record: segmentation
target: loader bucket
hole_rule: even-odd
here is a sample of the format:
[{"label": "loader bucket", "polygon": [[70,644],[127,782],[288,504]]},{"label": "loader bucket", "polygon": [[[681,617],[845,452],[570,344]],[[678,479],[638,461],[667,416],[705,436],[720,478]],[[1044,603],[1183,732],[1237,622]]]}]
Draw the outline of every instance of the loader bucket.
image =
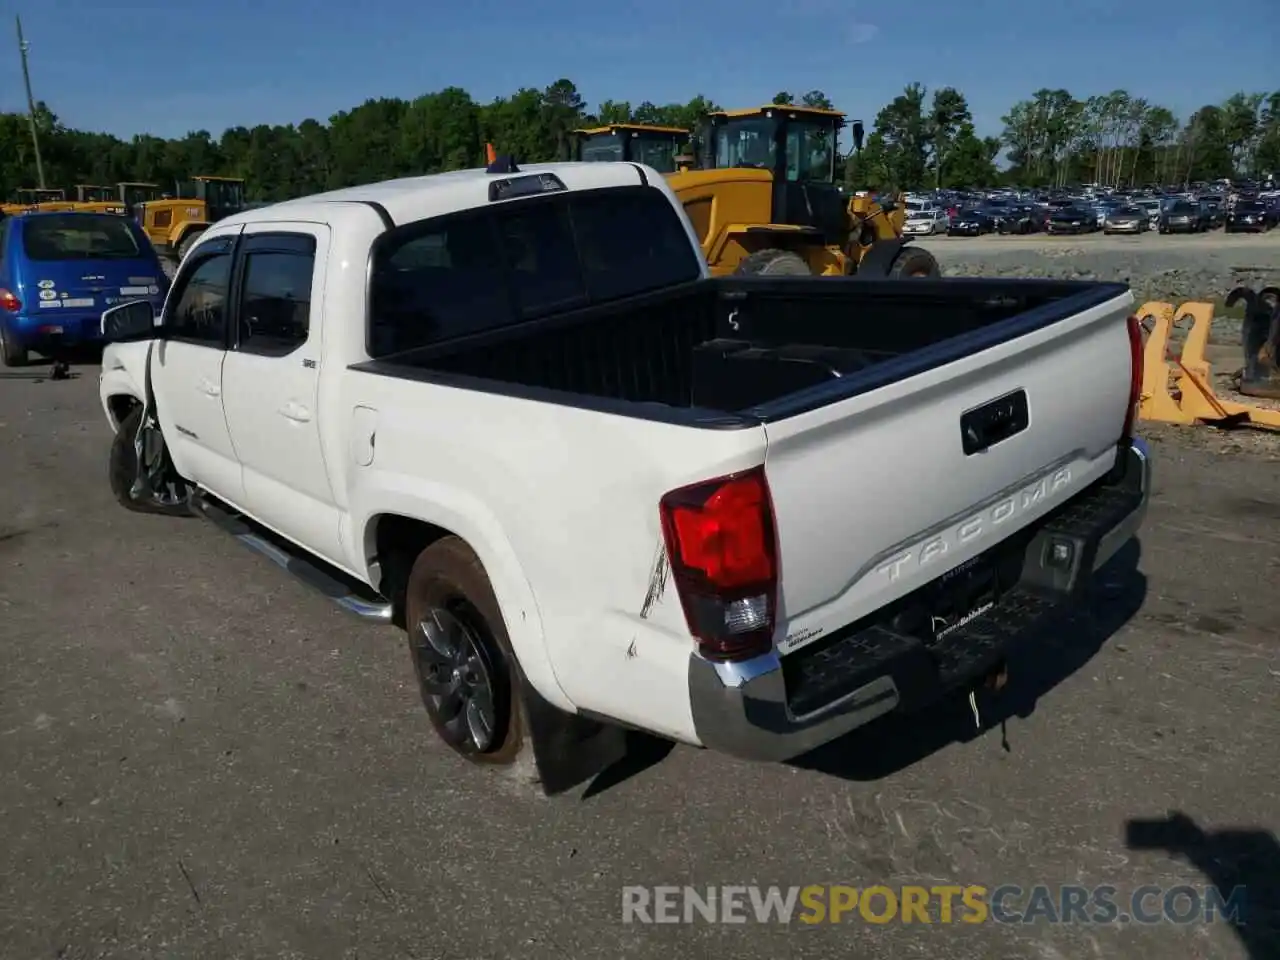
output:
[{"label": "loader bucket", "polygon": [[[1166,302],[1148,302],[1135,312],[1147,333],[1144,351],[1143,380],[1138,417],[1144,420],[1183,424],[1205,423],[1224,428],[1244,425],[1280,430],[1280,409],[1270,409],[1223,399],[1216,395],[1212,366],[1205,353],[1214,313],[1214,305],[1206,302],[1187,302],[1176,307]],[[1170,336],[1175,323],[1190,320],[1191,325],[1179,357],[1171,359],[1168,354]],[[1250,341],[1246,335],[1246,352]],[[1271,355],[1274,370],[1274,349]]]}]

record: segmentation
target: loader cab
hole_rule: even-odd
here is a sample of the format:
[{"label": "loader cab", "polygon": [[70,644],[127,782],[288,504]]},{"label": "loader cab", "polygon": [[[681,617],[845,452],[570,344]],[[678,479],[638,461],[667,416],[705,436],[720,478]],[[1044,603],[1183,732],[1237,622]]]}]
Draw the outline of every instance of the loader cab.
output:
[{"label": "loader cab", "polygon": [[83,184],[77,184],[75,188],[76,192],[76,202],[82,204],[94,204],[111,203],[116,199],[112,188],[108,186]]},{"label": "loader cab", "polygon": [[65,191],[61,189],[28,188],[17,190],[19,203],[31,205],[66,202]]},{"label": "loader cab", "polygon": [[644,124],[611,124],[604,126],[573,131],[573,159],[585,162],[632,162],[645,164],[664,174],[674,173],[677,169],[677,158],[688,150],[690,137],[688,131],[679,128]]},{"label": "loader cab", "polygon": [[178,199],[190,199],[197,200],[204,204],[206,210],[205,218],[209,224],[239,212],[245,209],[245,184],[243,179],[206,176],[193,176],[190,181],[178,183]]},{"label": "loader cab", "polygon": [[135,182],[121,182],[116,185],[119,202],[135,215],[140,214],[140,205],[161,198],[161,190],[159,186],[153,183]]},{"label": "loader cab", "polygon": [[[810,227],[820,233],[825,243],[841,245],[847,240],[849,227],[846,201],[837,185],[838,134],[846,119],[837,111],[787,105],[771,105],[753,109],[715,112],[706,116],[701,133],[701,167],[708,169],[756,169],[770,172],[773,180],[772,222]],[[860,146],[861,123],[854,125],[855,142]]]}]

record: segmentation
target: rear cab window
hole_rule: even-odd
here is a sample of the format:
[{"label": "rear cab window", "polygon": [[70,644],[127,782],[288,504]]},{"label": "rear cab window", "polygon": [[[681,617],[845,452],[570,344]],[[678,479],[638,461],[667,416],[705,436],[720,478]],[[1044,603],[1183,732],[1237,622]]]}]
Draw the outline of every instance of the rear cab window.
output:
[{"label": "rear cab window", "polygon": [[76,260],[140,259],[149,255],[126,219],[116,215],[73,214],[51,214],[28,218],[23,222],[22,239],[23,254],[29,260],[39,262]]},{"label": "rear cab window", "polygon": [[613,301],[700,278],[702,265],[680,218],[665,195],[654,188],[639,186],[577,192],[517,200],[397,227],[378,240],[372,253],[367,351],[374,358],[487,332],[557,312]]}]

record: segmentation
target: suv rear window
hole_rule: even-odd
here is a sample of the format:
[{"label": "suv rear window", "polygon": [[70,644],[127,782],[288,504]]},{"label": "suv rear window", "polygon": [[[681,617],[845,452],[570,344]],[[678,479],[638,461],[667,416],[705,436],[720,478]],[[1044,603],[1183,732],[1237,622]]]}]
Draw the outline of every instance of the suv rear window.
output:
[{"label": "suv rear window", "polygon": [[699,278],[702,268],[682,222],[663,193],[647,186],[582,192],[512,202],[405,225],[381,237],[372,254],[368,340],[368,354],[378,357],[489,331],[559,311],[612,301]]},{"label": "suv rear window", "polygon": [[67,214],[51,214],[28,218],[23,223],[23,245],[25,256],[34,261],[91,260],[100,259],[133,259],[142,256],[139,245],[127,221],[118,215]]}]

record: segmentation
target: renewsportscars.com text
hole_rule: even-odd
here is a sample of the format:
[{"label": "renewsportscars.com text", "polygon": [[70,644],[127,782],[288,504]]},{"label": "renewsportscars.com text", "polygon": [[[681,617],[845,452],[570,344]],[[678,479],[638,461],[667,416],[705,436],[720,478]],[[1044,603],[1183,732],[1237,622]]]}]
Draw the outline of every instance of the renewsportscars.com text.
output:
[{"label": "renewsportscars.com text", "polygon": [[856,887],[847,885],[682,887],[678,886],[629,886],[622,889],[622,920],[627,923],[832,923],[1017,924],[1208,923],[1241,921],[1247,892],[1240,886],[1225,894],[1215,886],[1141,886],[1127,893],[1111,886],[1043,885],[1024,887],[1009,884],[990,887],[979,885],[921,885]]}]

